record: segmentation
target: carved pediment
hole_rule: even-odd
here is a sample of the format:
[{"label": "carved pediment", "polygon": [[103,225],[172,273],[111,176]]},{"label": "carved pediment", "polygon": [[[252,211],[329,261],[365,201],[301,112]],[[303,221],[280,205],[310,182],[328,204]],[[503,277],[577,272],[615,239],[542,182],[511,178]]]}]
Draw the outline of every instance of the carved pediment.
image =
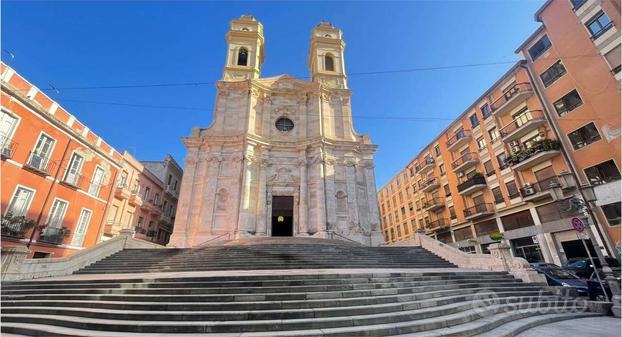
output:
[{"label": "carved pediment", "polygon": [[299,179],[297,175],[292,174],[292,170],[286,167],[279,167],[276,171],[276,173],[272,175],[268,178],[268,185],[296,185],[299,183]]}]

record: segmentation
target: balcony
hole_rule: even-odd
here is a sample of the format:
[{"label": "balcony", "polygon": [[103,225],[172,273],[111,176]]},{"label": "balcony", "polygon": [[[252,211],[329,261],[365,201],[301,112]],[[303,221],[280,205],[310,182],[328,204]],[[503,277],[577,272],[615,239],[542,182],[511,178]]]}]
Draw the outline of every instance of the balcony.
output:
[{"label": "balcony", "polygon": [[46,176],[51,176],[56,164],[47,158],[38,153],[30,151],[28,158],[24,167],[24,168],[34,172],[34,173]]},{"label": "balcony", "polygon": [[123,200],[126,199],[130,198],[132,194],[131,193],[126,184],[118,184],[115,188],[114,194],[115,198]]},{"label": "balcony", "polygon": [[526,111],[517,117],[510,123],[506,125],[500,130],[500,134],[504,142],[508,143],[516,140],[524,136],[530,132],[537,129],[546,123],[546,120],[542,111],[540,110],[534,110],[532,111]]},{"label": "balcony", "polygon": [[422,163],[418,166],[418,170],[417,171],[422,174],[424,174],[431,170],[435,167],[435,160],[431,157],[426,157]]},{"label": "balcony", "polygon": [[4,237],[8,237],[20,239],[24,238],[27,231],[35,225],[34,221],[25,219],[24,217],[14,217],[10,214],[6,214],[2,219],[1,224],[1,235]]},{"label": "balcony", "polygon": [[65,239],[69,236],[70,230],[66,227],[59,228],[51,227],[45,227],[41,232],[40,236],[38,241],[51,244],[58,245],[62,244]]},{"label": "balcony", "polygon": [[459,172],[467,169],[475,165],[479,162],[479,158],[478,158],[476,153],[466,153],[460,157],[453,162],[451,163],[452,167],[455,172]]},{"label": "balcony", "polygon": [[494,209],[491,203],[483,203],[482,204],[478,204],[474,206],[467,208],[463,210],[464,214],[466,220],[471,220],[488,216],[494,214]]},{"label": "balcony", "polygon": [[517,83],[504,92],[501,97],[491,104],[491,109],[494,114],[499,117],[506,113],[510,111],[517,106],[526,99],[533,94],[532,86],[528,83]]},{"label": "balcony", "polygon": [[462,130],[458,132],[446,142],[448,150],[452,151],[459,148],[461,146],[468,143],[472,138],[471,132],[468,130]]},{"label": "balcony", "polygon": [[509,156],[506,160],[506,163],[516,170],[523,170],[534,166],[550,159],[560,154],[560,145],[559,141],[547,139],[543,139],[535,143],[530,147],[518,151]]},{"label": "balcony", "polygon": [[487,187],[486,179],[481,173],[477,173],[470,177],[469,177],[457,186],[460,195],[469,195],[486,187]]},{"label": "balcony", "polygon": [[421,192],[429,192],[437,189],[441,186],[440,185],[436,177],[432,177],[422,182],[419,185]]},{"label": "balcony", "polygon": [[83,184],[84,178],[81,174],[73,173],[67,171],[67,169],[66,168],[64,177],[60,182],[60,183],[68,187],[73,189],[77,189]]},{"label": "balcony", "polygon": [[572,177],[560,175],[561,176],[555,176],[531,183],[527,183],[520,189],[520,193],[524,201],[535,201],[550,198],[555,198],[553,188],[560,188],[564,191],[570,190],[576,188],[576,183]]},{"label": "balcony", "polygon": [[139,207],[143,205],[143,199],[136,193],[132,193],[128,200],[128,204]]},{"label": "balcony", "polygon": [[429,222],[428,227],[428,228],[433,229],[437,229],[435,230],[440,231],[445,230],[450,228],[450,220],[445,218],[439,218],[439,219]]},{"label": "balcony", "polygon": [[0,154],[2,160],[11,159],[13,156],[16,148],[18,144],[10,140],[3,136],[0,136],[0,140],[1,150]]},{"label": "balcony", "polygon": [[171,185],[167,185],[165,188],[164,192],[170,196],[171,197],[177,199],[178,195],[178,193]]},{"label": "balcony", "polygon": [[427,211],[436,211],[445,207],[445,203],[442,199],[438,197],[435,197],[425,201],[424,206]]}]

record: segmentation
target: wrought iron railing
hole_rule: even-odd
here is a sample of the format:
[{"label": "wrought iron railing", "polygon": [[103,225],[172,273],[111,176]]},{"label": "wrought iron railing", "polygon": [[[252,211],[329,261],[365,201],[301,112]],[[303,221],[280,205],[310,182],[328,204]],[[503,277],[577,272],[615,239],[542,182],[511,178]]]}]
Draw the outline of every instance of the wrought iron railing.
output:
[{"label": "wrought iron railing", "polygon": [[484,176],[480,174],[478,174],[468,178],[457,186],[459,192],[461,192],[473,186],[482,184],[486,185],[486,180]]},{"label": "wrought iron railing", "polygon": [[447,140],[446,145],[447,143],[447,147],[450,147],[461,139],[472,136],[470,130],[460,130]]},{"label": "wrought iron railing", "polygon": [[31,151],[29,154],[28,159],[26,163],[26,167],[47,175],[52,175],[53,170],[55,166],[55,162],[52,161],[48,158],[36,152]]},{"label": "wrought iron railing", "polygon": [[520,128],[528,122],[532,120],[539,120],[544,119],[544,113],[540,110],[527,110],[519,115],[508,124],[502,127],[500,131],[500,136],[505,137]]},{"label": "wrought iron railing", "polygon": [[469,217],[475,215],[483,213],[489,213],[493,212],[493,209],[492,204],[488,203],[481,203],[474,206],[467,208],[463,210],[464,214],[465,217]]},{"label": "wrought iron railing", "polygon": [[65,227],[60,228],[52,227],[47,226],[43,229],[40,234],[38,241],[48,243],[54,244],[58,245],[63,243],[64,239],[68,237],[69,233],[69,229]]},{"label": "wrought iron railing", "polygon": [[477,155],[478,154],[470,152],[463,154],[463,155],[452,162],[452,168],[455,169],[460,166],[469,161],[476,160],[478,160]]},{"label": "wrought iron railing", "polygon": [[516,96],[521,93],[528,92],[532,91],[532,86],[528,83],[516,83],[511,87],[503,93],[503,95],[491,104],[491,108],[494,113],[496,111]]},{"label": "wrought iron railing", "polygon": [[557,176],[547,178],[543,180],[532,183],[527,183],[524,187],[520,188],[520,192],[523,197],[526,197],[532,195],[552,189],[558,187],[562,187]]}]

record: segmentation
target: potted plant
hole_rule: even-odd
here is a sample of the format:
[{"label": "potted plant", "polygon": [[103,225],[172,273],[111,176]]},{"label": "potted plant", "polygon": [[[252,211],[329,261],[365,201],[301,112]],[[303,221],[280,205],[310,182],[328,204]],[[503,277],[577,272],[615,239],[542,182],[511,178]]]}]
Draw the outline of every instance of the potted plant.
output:
[{"label": "potted plant", "polygon": [[489,234],[490,239],[494,241],[500,241],[504,238],[504,234],[497,231],[494,231]]}]

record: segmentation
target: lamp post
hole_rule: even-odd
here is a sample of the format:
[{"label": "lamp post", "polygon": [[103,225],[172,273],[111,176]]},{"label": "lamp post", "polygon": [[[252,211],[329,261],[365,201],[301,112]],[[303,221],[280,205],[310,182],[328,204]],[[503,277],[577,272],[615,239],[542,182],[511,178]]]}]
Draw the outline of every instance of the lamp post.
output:
[{"label": "lamp post", "polygon": [[587,184],[580,186],[581,198],[574,197],[571,199],[572,207],[582,211],[584,215],[588,218],[589,226],[587,226],[586,231],[592,244],[597,248],[596,250],[597,256],[602,268],[602,271],[605,276],[605,281],[609,287],[612,295],[613,309],[615,317],[620,317],[620,287],[611,269],[605,259],[591,229],[592,225],[596,227],[596,220],[592,210],[592,205],[591,203],[597,200],[594,189],[591,185]]}]

